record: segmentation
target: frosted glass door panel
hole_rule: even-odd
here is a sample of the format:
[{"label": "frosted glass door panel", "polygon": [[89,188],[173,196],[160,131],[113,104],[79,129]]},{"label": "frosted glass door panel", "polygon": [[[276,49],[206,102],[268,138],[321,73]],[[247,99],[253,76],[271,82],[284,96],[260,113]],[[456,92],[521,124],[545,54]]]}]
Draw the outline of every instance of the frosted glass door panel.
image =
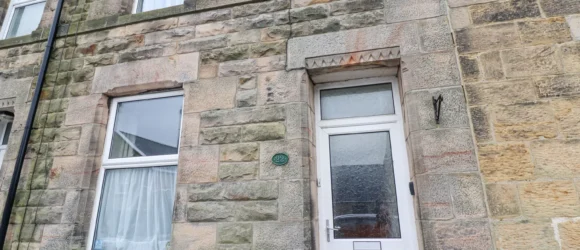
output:
[{"label": "frosted glass door panel", "polygon": [[323,90],[320,91],[321,116],[323,120],[345,118],[372,116],[395,114],[392,89],[391,84],[377,84],[357,87]]}]

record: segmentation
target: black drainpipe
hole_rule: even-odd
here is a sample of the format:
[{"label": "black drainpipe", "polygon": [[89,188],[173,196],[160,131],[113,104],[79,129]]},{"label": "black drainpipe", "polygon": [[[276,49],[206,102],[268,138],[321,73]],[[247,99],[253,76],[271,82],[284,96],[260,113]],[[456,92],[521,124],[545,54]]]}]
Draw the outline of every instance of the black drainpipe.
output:
[{"label": "black drainpipe", "polygon": [[58,23],[60,18],[62,7],[64,0],[58,0],[58,3],[54,13],[54,17],[51,26],[43,59],[38,77],[34,94],[31,104],[30,109],[24,130],[24,133],[21,141],[15,166],[12,178],[8,192],[0,226],[0,247],[3,249],[7,233],[11,214],[24,161],[28,142],[31,132],[33,121],[34,121],[46,72],[53,45],[54,40],[56,36]]}]

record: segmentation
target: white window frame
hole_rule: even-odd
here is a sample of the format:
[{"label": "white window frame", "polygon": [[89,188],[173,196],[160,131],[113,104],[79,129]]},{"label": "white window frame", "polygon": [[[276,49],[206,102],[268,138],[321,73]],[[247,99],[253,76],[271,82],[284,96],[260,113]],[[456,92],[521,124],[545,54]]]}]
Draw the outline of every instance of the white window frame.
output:
[{"label": "white window frame", "polygon": [[[322,84],[315,86],[316,137],[317,169],[319,185],[318,189],[319,235],[321,250],[332,250],[353,249],[353,242],[371,242],[375,241],[388,242],[388,246],[383,244],[381,249],[396,249],[415,250],[419,249],[413,198],[410,194],[408,184],[411,179],[408,157],[404,135],[404,128],[398,81],[397,77],[375,77]],[[326,219],[330,223],[329,227],[333,228],[332,201],[332,188],[330,180],[330,158],[329,139],[331,135],[355,134],[385,131],[389,132],[394,167],[401,239],[334,239],[334,234],[330,232],[330,244],[327,240]],[[321,105],[320,94],[321,90],[335,89],[373,85],[391,83],[395,110],[395,114],[325,120],[321,119]],[[335,248],[331,249],[332,244],[342,244],[341,249]]]},{"label": "white window frame", "polygon": [[[137,12],[137,8],[140,0],[134,0],[132,11],[133,14],[135,14],[151,11],[156,10],[156,9],[145,11]],[[172,5],[172,6],[168,6],[162,8],[174,7],[173,6],[179,6],[177,5]],[[184,2],[185,1],[182,1],[182,5]],[[142,0],[143,2],[147,0]],[[159,9],[161,9],[160,7]]]},{"label": "white window frame", "polygon": [[[184,96],[184,91],[180,90],[181,91],[176,91],[141,95],[135,96],[115,98],[112,102],[110,112],[107,128],[106,136],[101,165],[99,172],[95,197],[95,201],[93,206],[92,215],[90,226],[89,237],[87,243],[87,250],[91,250],[93,246],[97,223],[99,209],[101,201],[101,194],[104,182],[104,175],[106,170],[133,168],[135,168],[174,166],[178,165],[179,146],[177,154],[156,156],[146,156],[123,158],[109,159],[112,137],[119,103],[134,101],[156,99],[168,97],[180,96]],[[183,122],[183,112],[181,115],[181,121],[179,135],[179,139],[181,137]]]},{"label": "white window frame", "polygon": [[12,0],[8,8],[8,11],[4,19],[4,21],[0,30],[0,38],[2,39],[6,39],[8,30],[12,21],[13,15],[16,8],[23,7],[25,6],[43,2],[46,2],[46,0]]},{"label": "white window frame", "polygon": [[5,119],[0,119],[0,169],[1,167],[3,162],[3,158],[5,153],[7,149],[7,145],[2,145],[3,139],[4,141],[4,136],[6,133],[8,123],[13,122],[13,119],[9,119],[3,118]]}]

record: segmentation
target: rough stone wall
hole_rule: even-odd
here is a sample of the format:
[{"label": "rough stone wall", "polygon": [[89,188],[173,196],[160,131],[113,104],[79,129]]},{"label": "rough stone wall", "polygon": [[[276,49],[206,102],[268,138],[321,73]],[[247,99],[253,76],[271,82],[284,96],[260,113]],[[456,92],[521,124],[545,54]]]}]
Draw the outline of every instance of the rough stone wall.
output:
[{"label": "rough stone wall", "polygon": [[449,0],[451,21],[453,26],[462,70],[463,81],[477,143],[480,168],[484,178],[496,249],[578,249],[580,243],[578,239],[580,208],[578,182],[580,163],[579,119],[580,105],[580,40],[578,36],[580,20],[580,1],[532,0],[488,1],[484,0]]}]

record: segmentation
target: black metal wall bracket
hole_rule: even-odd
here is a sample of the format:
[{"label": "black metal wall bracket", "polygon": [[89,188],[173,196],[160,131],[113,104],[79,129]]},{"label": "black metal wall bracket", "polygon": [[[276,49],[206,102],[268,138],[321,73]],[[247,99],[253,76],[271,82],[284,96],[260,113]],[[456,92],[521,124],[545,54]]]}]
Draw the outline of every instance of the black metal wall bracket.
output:
[{"label": "black metal wall bracket", "polygon": [[409,187],[410,193],[413,197],[415,195],[415,191],[414,182],[409,182]]},{"label": "black metal wall bracket", "polygon": [[432,97],[433,104],[434,108],[435,118],[436,124],[439,124],[440,122],[440,115],[441,107],[443,100],[442,94],[441,96],[440,94],[438,98]]}]

